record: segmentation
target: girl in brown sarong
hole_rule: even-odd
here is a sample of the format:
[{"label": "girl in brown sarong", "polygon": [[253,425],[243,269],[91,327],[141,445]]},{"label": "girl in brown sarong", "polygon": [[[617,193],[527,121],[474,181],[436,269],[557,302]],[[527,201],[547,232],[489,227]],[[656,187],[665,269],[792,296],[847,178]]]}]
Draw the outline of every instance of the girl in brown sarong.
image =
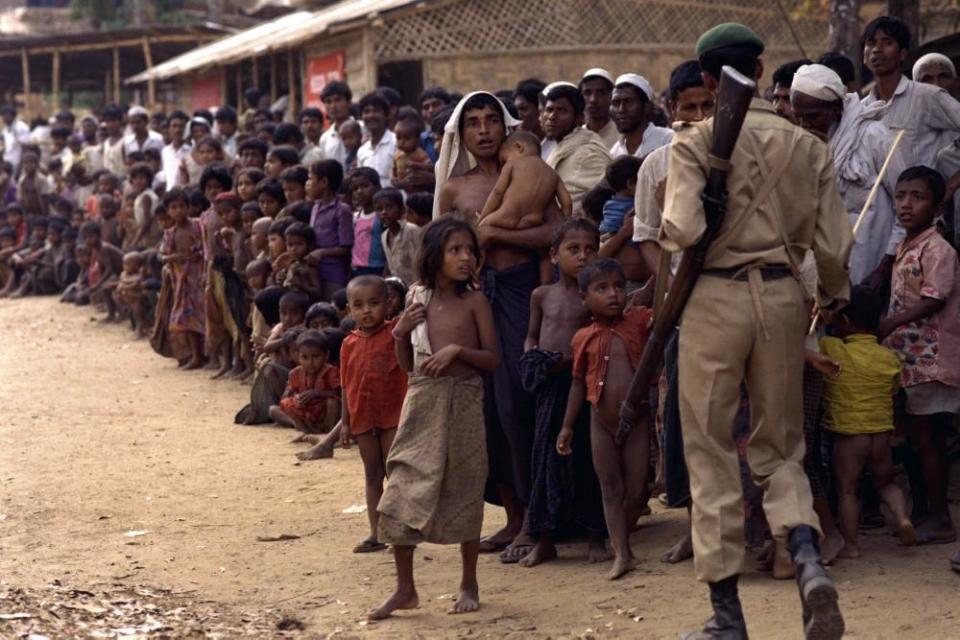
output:
[{"label": "girl in brown sarong", "polygon": [[413,578],[413,556],[416,545],[423,541],[444,544],[460,543],[463,568],[459,594],[451,613],[464,613],[479,609],[479,591],[476,572],[483,512],[483,492],[487,474],[486,439],[483,421],[483,387],[480,372],[493,372],[499,361],[491,309],[484,295],[471,287],[480,247],[471,225],[448,215],[426,228],[418,261],[419,285],[410,290],[408,306],[394,328],[396,355],[402,367],[411,373],[398,429],[386,462],[387,484],[379,504],[379,540],[393,544],[398,588],[383,604],[368,613],[370,619],[384,619],[397,609],[413,609],[420,604]]}]

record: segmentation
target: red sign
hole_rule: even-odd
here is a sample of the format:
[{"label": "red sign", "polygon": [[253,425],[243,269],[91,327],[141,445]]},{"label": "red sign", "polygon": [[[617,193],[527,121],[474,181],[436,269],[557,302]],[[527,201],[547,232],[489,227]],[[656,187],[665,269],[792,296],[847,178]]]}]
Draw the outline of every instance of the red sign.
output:
[{"label": "red sign", "polygon": [[321,57],[307,57],[306,62],[306,84],[304,92],[304,98],[305,106],[323,108],[321,94],[324,87],[329,83],[335,81],[343,81],[345,77],[344,67],[345,59],[345,52],[341,50]]},{"label": "red sign", "polygon": [[221,90],[221,79],[222,71],[214,71],[200,76],[191,83],[190,100],[191,110],[194,111],[202,109],[208,109],[216,105],[220,105],[222,101]]}]

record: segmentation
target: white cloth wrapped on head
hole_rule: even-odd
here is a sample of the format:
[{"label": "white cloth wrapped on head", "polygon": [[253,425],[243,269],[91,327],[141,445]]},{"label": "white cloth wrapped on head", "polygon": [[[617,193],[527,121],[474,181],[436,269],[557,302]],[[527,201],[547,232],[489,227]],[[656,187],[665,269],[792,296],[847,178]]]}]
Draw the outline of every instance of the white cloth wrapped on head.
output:
[{"label": "white cloth wrapped on head", "polygon": [[915,63],[912,69],[912,79],[918,82],[924,68],[930,65],[935,64],[941,65],[947,68],[951,73],[952,77],[956,78],[956,70],[954,64],[951,59],[944,54],[933,52],[921,56]]},{"label": "white cloth wrapped on head", "polygon": [[796,92],[827,102],[843,101],[847,93],[846,88],[838,74],[827,66],[818,64],[812,64],[799,67],[794,76],[791,86],[791,93]]}]

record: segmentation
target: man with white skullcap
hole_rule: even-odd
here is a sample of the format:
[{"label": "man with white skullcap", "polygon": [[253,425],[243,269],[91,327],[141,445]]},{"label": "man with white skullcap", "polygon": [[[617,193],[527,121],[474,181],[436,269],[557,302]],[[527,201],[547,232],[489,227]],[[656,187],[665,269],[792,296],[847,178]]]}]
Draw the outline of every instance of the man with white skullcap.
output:
[{"label": "man with white skullcap", "polygon": [[[825,65],[813,64],[800,67],[794,77],[791,89],[791,99],[796,123],[827,141],[832,152],[838,187],[850,218],[851,225],[855,224],[893,141],[893,133],[881,122],[886,108],[882,103],[864,105],[855,94],[848,94],[840,77]],[[873,272],[885,259],[890,262],[894,259],[897,246],[904,236],[904,231],[896,218],[893,199],[896,178],[905,167],[900,153],[895,153],[885,179],[865,217],[856,237],[849,264],[851,281],[857,285]]]},{"label": "man with white skullcap", "polygon": [[621,155],[632,154],[642,159],[655,149],[670,144],[673,137],[673,131],[667,128],[655,126],[652,122],[654,104],[656,97],[652,87],[646,78],[638,74],[628,73],[620,76],[615,80],[611,103],[611,116],[621,137],[610,149],[610,154],[614,159]]},{"label": "man with white skullcap", "polygon": [[952,93],[955,85],[956,75],[956,69],[951,59],[940,53],[933,52],[921,56],[915,63],[912,70],[913,81],[928,84],[932,84]]},{"label": "man with white skullcap", "polygon": [[615,124],[611,118],[610,111],[610,105],[614,83],[613,76],[604,68],[593,68],[586,71],[580,80],[579,87],[585,101],[585,120],[583,127],[599,135],[606,148],[610,149],[617,141],[619,137]]}]

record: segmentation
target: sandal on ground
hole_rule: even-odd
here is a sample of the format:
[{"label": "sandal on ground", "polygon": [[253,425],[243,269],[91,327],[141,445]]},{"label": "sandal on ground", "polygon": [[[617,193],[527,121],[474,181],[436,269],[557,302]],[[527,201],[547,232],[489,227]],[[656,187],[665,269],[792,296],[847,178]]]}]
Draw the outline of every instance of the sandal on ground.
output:
[{"label": "sandal on ground", "polygon": [[387,549],[387,545],[376,540],[366,539],[356,545],[353,549],[353,553],[368,553],[375,552]]},{"label": "sandal on ground", "polygon": [[499,558],[501,563],[506,564],[516,564],[527,555],[535,548],[536,544],[532,542],[528,543],[510,544],[501,552]]},{"label": "sandal on ground", "polygon": [[484,538],[480,540],[479,547],[479,553],[483,554],[496,553],[503,551],[509,545],[509,541],[496,541],[489,538]]}]

